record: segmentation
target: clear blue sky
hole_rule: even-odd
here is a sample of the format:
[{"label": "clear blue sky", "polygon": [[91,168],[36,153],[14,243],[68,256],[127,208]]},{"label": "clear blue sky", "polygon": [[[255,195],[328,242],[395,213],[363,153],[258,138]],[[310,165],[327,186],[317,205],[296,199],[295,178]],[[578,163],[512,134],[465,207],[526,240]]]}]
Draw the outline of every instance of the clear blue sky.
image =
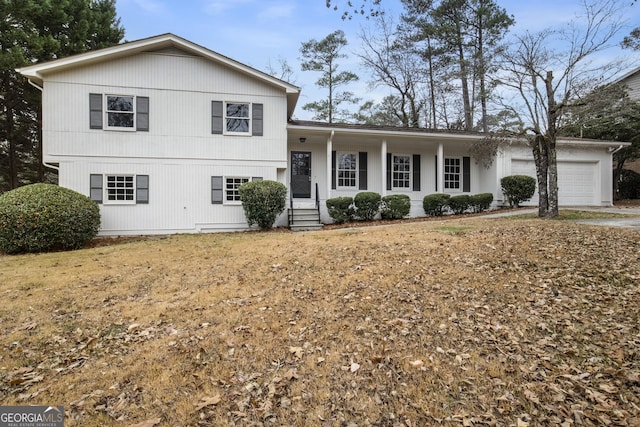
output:
[{"label": "clear blue sky", "polygon": [[[303,104],[320,99],[323,94],[313,85],[319,74],[300,71],[299,50],[301,43],[313,39],[319,40],[337,29],[345,31],[349,44],[344,52],[351,57],[340,62],[341,68],[356,72],[360,77],[360,82],[349,86],[349,90],[378,100],[386,94],[379,91],[372,92],[367,86],[369,78],[365,71],[360,69],[358,60],[351,52],[358,50],[360,28],[371,26],[371,22],[359,16],[350,21],[343,21],[340,13],[326,8],[324,0],[116,0],[117,12],[125,29],[125,38],[130,41],[170,32],[265,72],[269,63],[278,70],[278,58],[284,58],[294,70],[294,76],[290,81],[303,89],[296,111],[296,117],[309,120],[310,115],[301,108]],[[573,19],[580,10],[581,0],[498,0],[498,4],[516,19],[512,34],[526,30],[535,31],[550,27],[559,26]],[[626,16],[629,27],[620,37],[628,34],[631,28],[640,26],[640,3],[631,7],[631,0],[626,0],[629,4]],[[402,9],[401,0],[382,0],[388,16],[399,16]],[[629,67],[640,66],[640,54],[615,49],[606,54],[614,57],[623,54],[630,59]],[[340,0],[341,5],[347,0]]]}]

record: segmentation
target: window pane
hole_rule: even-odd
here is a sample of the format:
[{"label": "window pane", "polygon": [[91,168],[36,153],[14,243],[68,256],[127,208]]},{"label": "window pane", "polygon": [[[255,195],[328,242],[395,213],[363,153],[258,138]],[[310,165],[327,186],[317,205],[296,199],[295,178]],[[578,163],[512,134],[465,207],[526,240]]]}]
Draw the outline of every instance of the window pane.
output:
[{"label": "window pane", "polygon": [[446,189],[459,189],[460,187],[461,160],[458,158],[445,158],[444,171],[444,183]]},{"label": "window pane", "polygon": [[132,128],[134,125],[134,115],[131,113],[114,113],[108,112],[108,127],[125,127]]},{"label": "window pane", "polygon": [[107,200],[112,201],[134,201],[134,176],[107,176]]},{"label": "window pane", "polygon": [[226,116],[228,117],[249,118],[249,104],[228,103],[226,106]]},{"label": "window pane", "polygon": [[133,97],[129,96],[107,96],[107,111],[119,111],[132,112],[134,111],[133,106]]},{"label": "window pane", "polygon": [[411,160],[409,156],[393,156],[393,166],[392,187],[397,188],[410,188],[410,172]]},{"label": "window pane", "polygon": [[249,181],[249,178],[226,178],[225,185],[225,195],[226,193],[225,199],[228,201],[240,201],[240,195],[238,189],[241,185]]},{"label": "window pane", "polygon": [[227,131],[232,132],[249,132],[249,120],[247,119],[227,119],[226,121],[227,127]]}]

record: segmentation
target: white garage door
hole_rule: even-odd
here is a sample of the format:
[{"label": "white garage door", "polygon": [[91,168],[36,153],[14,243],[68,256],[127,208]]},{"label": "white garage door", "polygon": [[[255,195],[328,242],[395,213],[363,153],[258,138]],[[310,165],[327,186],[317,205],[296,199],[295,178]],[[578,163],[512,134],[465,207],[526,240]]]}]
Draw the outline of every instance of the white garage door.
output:
[{"label": "white garage door", "polygon": [[[558,184],[559,190],[558,194],[560,206],[584,206],[597,205],[597,163],[593,162],[580,162],[558,161]],[[512,160],[512,175],[527,175],[536,178],[534,161],[526,160]],[[537,205],[538,201],[538,194],[537,189],[534,197],[524,205]]]}]

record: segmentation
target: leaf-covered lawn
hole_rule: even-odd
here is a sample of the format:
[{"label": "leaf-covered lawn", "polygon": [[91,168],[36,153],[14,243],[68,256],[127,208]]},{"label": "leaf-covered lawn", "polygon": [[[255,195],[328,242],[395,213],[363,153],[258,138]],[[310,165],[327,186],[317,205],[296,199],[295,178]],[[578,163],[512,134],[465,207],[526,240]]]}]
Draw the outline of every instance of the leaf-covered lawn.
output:
[{"label": "leaf-covered lawn", "polygon": [[4,405],[65,405],[66,426],[118,425],[123,426],[423,426],[427,425],[500,426],[556,425],[571,426],[610,425],[635,426],[640,425],[640,231],[583,226],[564,221],[460,219],[304,233],[279,232],[195,235],[148,239],[66,253],[0,257],[0,318],[4,332],[0,340],[0,402]]}]

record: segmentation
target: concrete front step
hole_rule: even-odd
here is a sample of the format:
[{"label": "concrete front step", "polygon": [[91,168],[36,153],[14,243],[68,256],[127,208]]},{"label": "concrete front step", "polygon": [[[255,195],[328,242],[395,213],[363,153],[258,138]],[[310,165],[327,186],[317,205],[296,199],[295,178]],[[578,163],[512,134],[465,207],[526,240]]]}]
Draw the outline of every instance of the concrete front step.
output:
[{"label": "concrete front step", "polygon": [[323,224],[321,224],[318,212],[316,209],[289,209],[290,227],[292,231],[298,231],[317,230],[322,228]]}]

